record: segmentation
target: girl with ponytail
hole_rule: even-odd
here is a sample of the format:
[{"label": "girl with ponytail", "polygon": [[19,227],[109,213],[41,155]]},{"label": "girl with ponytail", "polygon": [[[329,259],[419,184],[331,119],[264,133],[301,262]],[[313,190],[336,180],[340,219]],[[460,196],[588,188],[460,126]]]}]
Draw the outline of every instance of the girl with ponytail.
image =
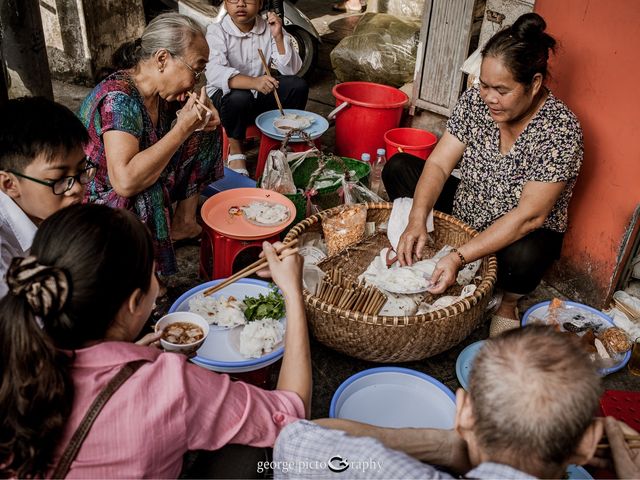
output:
[{"label": "girl with ponytail", "polygon": [[[301,260],[294,255],[280,262],[270,246],[264,246],[273,278],[283,289],[288,309],[287,347],[277,391],[267,392],[189,364],[184,355],[163,352],[147,345],[159,337],[146,337],[138,344],[131,343],[138,336],[153,308],[159,287],[154,274],[153,243],[148,231],[129,211],[97,205],[76,205],[59,211],[43,222],[35,238],[29,258],[15,258],[7,274],[9,293],[0,302],[0,409],[3,415],[0,431],[0,476],[25,478],[51,476],[86,478],[140,477],[176,478],[181,470],[183,455],[189,450],[216,450],[228,443],[271,446],[281,428],[294,419],[304,417],[309,404],[310,380],[309,347],[301,297]],[[99,412],[68,471],[55,469],[92,403],[118,373],[135,364],[133,373],[113,394]]]},{"label": "girl with ponytail", "polygon": [[[479,85],[469,89],[460,97],[447,124],[446,130],[427,162],[407,154],[399,154],[391,158],[382,172],[383,181],[392,200],[398,197],[414,197],[409,223],[398,244],[398,258],[403,265],[412,264],[415,255],[419,258],[427,239],[426,218],[433,208],[449,213],[475,228],[480,234],[441,259],[434,270],[432,293],[442,293],[455,282],[458,271],[469,263],[495,253],[498,261],[497,285],[503,293],[491,322],[491,336],[519,326],[517,307],[518,299],[536,288],[546,270],[559,256],[568,222],[568,206],[582,162],[583,144],[581,127],[575,115],[544,85],[548,74],[548,59],[557,42],[547,33],[545,20],[535,12],[518,17],[514,24],[495,34],[483,48]],[[454,168],[459,168],[460,179],[450,176]]]}]

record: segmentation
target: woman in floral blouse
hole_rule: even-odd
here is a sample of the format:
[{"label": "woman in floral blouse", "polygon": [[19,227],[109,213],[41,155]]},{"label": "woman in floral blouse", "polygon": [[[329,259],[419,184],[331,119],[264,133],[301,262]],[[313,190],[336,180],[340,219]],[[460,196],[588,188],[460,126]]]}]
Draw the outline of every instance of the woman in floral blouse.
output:
[{"label": "woman in floral blouse", "polygon": [[[473,87],[462,95],[448,122],[446,131],[427,162],[406,154],[394,155],[383,172],[383,180],[390,197],[415,197],[409,223],[399,242],[398,257],[402,265],[412,265],[414,253],[418,258],[427,240],[425,220],[432,207],[446,211],[479,230],[480,234],[439,261],[432,277],[435,284],[431,293],[441,293],[456,281],[457,271],[465,264],[495,252],[498,259],[498,287],[503,290],[502,302],[492,319],[491,335],[519,326],[516,307],[518,299],[536,288],[546,270],[559,255],[567,222],[567,208],[582,161],[583,147],[581,127],[575,115],[544,86],[549,52],[555,45],[555,40],[545,32],[546,24],[540,15],[530,13],[522,16],[511,26],[493,36],[484,48],[479,87]],[[450,176],[456,165],[461,171],[460,181]]]}]

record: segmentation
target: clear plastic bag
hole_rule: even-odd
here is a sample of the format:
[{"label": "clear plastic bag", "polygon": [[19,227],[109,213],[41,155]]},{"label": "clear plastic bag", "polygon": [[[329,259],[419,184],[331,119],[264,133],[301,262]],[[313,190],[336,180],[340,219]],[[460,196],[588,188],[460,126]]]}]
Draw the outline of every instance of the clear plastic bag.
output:
[{"label": "clear plastic bag", "polygon": [[334,49],[330,55],[333,68],[338,79],[343,82],[361,80],[385,84],[398,87],[413,80],[420,27],[420,22],[409,18],[400,18],[393,15],[366,13],[357,25],[353,35],[344,38]]},{"label": "clear plastic bag", "polygon": [[280,150],[271,150],[268,155],[264,172],[261,183],[262,188],[285,194],[296,194],[296,187],[293,180],[292,173],[285,154]]},{"label": "clear plastic bag", "polygon": [[345,204],[355,204],[371,202],[383,202],[385,201],[374,192],[369,189],[358,182],[348,181],[343,174],[342,177],[342,189],[344,201]]}]

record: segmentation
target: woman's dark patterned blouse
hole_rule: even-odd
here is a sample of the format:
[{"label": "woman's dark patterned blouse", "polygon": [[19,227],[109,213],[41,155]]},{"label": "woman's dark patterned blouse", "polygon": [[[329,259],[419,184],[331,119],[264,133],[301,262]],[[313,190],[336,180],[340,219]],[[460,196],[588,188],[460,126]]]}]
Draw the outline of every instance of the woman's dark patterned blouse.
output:
[{"label": "woman's dark patterned blouse", "polygon": [[563,233],[567,227],[567,209],[583,158],[583,143],[581,127],[575,115],[550,92],[545,102],[529,123],[506,155],[500,154],[500,135],[498,126],[491,117],[488,108],[481,98],[478,88],[474,87],[466,91],[459,100],[447,125],[447,131],[467,145],[458,167],[461,171],[461,181],[455,196],[453,215],[481,231],[517,206],[524,186],[528,182],[568,182],[542,227]]}]

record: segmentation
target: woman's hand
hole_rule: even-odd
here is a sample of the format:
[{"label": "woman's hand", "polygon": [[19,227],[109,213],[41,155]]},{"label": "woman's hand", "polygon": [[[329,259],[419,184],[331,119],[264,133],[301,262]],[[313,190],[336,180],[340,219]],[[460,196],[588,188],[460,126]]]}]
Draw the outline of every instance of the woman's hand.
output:
[{"label": "woman's hand", "polygon": [[450,253],[439,260],[432,274],[431,279],[433,286],[428,289],[429,292],[433,294],[438,294],[442,293],[456,281],[458,271],[460,267],[460,260],[455,254]]},{"label": "woman's hand", "polygon": [[285,296],[299,295],[302,299],[302,272],[303,260],[301,256],[296,253],[290,255],[291,249],[286,249],[281,252],[281,255],[288,255],[280,261],[275,249],[283,247],[282,242],[277,242],[272,245],[268,242],[263,242],[263,252],[260,256],[265,256],[268,262],[268,269],[258,271],[258,276],[270,276],[282,291]]},{"label": "woman's hand", "polygon": [[190,95],[188,99],[181,109],[177,113],[177,118],[175,126],[176,128],[180,128],[189,135],[196,131],[199,128],[203,127],[204,114],[204,110],[198,107],[195,95]]},{"label": "woman's hand", "polygon": [[269,11],[267,14],[267,22],[269,26],[272,37],[277,41],[283,38],[283,23],[281,18],[273,11]]},{"label": "woman's hand", "polygon": [[161,331],[149,333],[144,336],[134,343],[137,345],[146,346],[152,346],[159,347],[160,343],[160,339],[162,336],[162,329]]},{"label": "woman's hand", "polygon": [[206,93],[205,87],[203,86],[200,92],[199,101],[209,109],[212,113],[206,110],[199,105],[196,105],[196,108],[198,108],[206,121],[206,123],[200,128],[204,131],[214,131],[221,122],[220,120],[219,113],[215,107]]},{"label": "woman's hand", "polygon": [[266,95],[270,93],[279,86],[279,82],[275,78],[268,75],[264,75],[259,77],[254,77],[252,89]]},{"label": "woman's hand", "polygon": [[422,256],[422,251],[428,240],[428,234],[425,222],[410,221],[408,225],[401,236],[398,244],[397,255],[399,261],[402,266],[412,265],[414,252],[419,260]]}]

